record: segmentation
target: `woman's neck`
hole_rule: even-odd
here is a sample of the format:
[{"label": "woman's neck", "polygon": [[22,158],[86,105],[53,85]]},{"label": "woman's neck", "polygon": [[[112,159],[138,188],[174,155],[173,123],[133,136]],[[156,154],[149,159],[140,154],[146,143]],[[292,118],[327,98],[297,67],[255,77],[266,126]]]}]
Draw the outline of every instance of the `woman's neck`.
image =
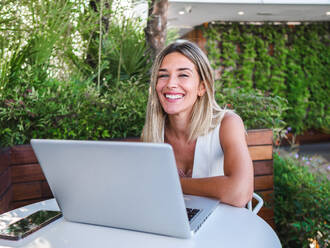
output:
[{"label": "woman's neck", "polygon": [[179,140],[188,142],[188,140],[190,132],[189,125],[190,127],[190,122],[189,118],[181,118],[177,116],[168,116],[165,127],[165,131],[166,135],[170,135],[172,137]]}]

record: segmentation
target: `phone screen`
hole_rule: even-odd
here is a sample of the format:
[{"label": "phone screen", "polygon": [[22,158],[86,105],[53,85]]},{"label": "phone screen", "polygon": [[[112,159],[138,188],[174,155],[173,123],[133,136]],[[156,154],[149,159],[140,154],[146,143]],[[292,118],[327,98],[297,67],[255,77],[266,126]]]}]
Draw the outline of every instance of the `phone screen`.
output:
[{"label": "phone screen", "polygon": [[0,230],[0,238],[12,240],[18,240],[25,237],[30,234],[36,231],[55,220],[61,217],[62,215],[61,211],[40,210],[20,220],[9,225],[4,229]]}]

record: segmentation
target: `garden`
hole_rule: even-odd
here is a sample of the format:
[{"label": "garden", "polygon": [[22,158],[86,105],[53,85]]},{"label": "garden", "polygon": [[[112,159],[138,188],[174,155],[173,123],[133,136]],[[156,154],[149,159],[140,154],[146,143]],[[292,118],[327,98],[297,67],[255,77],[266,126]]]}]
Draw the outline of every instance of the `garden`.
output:
[{"label": "garden", "polygon": [[[140,136],[144,122],[148,93],[149,73],[152,61],[145,33],[146,24],[143,18],[128,14],[128,7],[112,6],[101,1],[66,0],[48,1],[9,1],[0,2],[0,147],[9,147],[29,143],[31,138],[103,140]],[[216,99],[221,107],[233,109],[241,116],[247,129],[271,128],[274,133],[274,206],[276,230],[284,247],[308,247],[313,240],[321,247],[329,247],[330,199],[330,169],[323,170],[325,162],[320,157],[301,158],[294,152],[283,154],[277,149],[282,140],[286,139],[288,132],[296,136],[308,130],[316,130],[326,134],[330,134],[330,114],[328,98],[330,94],[329,66],[330,62],[329,23],[310,23],[293,27],[285,25],[241,25],[237,23],[216,24],[201,27],[207,40],[206,50],[216,74]],[[178,38],[175,31],[169,29],[166,43]],[[117,1],[110,1],[114,6]]]}]

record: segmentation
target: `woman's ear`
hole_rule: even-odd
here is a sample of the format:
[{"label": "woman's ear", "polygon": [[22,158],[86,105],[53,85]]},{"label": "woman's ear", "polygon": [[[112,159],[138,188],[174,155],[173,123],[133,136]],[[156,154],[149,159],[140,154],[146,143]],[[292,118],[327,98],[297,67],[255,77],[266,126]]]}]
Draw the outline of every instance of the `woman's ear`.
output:
[{"label": "woman's ear", "polygon": [[201,81],[198,88],[198,93],[197,93],[199,97],[203,96],[205,94],[206,90],[204,81]]}]

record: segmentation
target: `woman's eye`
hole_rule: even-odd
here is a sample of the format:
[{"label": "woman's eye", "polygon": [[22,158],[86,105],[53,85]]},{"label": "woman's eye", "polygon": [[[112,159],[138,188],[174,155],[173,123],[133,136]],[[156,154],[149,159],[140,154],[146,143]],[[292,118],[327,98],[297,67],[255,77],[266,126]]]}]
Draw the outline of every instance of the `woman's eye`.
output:
[{"label": "woman's eye", "polygon": [[169,76],[165,74],[164,74],[160,75],[158,75],[158,78],[164,78]]},{"label": "woman's eye", "polygon": [[179,77],[189,77],[189,75],[185,74],[180,74]]}]

